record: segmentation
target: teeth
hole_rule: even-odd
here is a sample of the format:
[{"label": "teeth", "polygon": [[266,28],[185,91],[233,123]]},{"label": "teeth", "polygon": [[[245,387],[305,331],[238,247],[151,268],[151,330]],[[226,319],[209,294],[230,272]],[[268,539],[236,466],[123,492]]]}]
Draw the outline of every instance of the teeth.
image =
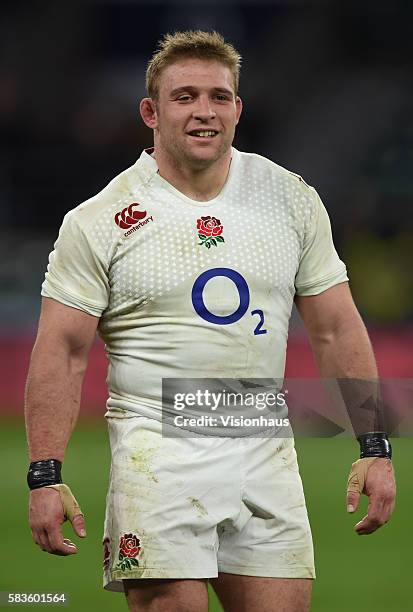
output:
[{"label": "teeth", "polygon": [[214,136],[215,134],[215,132],[213,131],[200,131],[193,133],[197,136],[203,137],[207,137]]}]

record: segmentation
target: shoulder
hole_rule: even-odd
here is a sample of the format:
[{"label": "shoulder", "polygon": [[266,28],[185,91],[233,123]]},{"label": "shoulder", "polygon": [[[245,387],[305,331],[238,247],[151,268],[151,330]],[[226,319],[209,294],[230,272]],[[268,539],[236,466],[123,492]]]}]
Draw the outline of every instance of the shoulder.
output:
[{"label": "shoulder", "polygon": [[281,184],[285,187],[298,191],[304,195],[311,197],[316,193],[314,188],[308,184],[299,174],[287,169],[280,165],[265,157],[255,153],[237,151],[242,171],[251,174],[266,176],[272,180]]},{"label": "shoulder", "polygon": [[133,203],[133,198],[144,184],[146,179],[140,172],[139,160],[135,164],[126,169],[116,176],[99,192],[67,212],[65,216],[65,221],[77,225],[86,232],[98,224],[106,224],[126,205]]},{"label": "shoulder", "polygon": [[269,208],[275,208],[284,210],[290,219],[294,219],[295,223],[301,228],[315,217],[318,206],[318,195],[315,189],[311,186],[298,174],[287,169],[267,158],[254,153],[238,152],[239,157],[240,175],[245,189],[253,189],[261,200],[266,202]]}]

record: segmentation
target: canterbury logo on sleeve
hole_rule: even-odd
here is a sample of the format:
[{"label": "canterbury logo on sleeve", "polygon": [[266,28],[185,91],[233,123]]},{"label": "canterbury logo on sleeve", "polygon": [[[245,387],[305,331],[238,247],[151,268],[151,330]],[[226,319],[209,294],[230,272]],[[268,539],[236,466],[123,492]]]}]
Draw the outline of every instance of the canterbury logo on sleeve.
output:
[{"label": "canterbury logo on sleeve", "polygon": [[133,210],[141,204],[137,203],[132,203],[132,204],[124,208],[121,212],[117,212],[114,219],[116,224],[123,229],[128,229],[139,221],[145,218],[147,212],[143,211]]}]

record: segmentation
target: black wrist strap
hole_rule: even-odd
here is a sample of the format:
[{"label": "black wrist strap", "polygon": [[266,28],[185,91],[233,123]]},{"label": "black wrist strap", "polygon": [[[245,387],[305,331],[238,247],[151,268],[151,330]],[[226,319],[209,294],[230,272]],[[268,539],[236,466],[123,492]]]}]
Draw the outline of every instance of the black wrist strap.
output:
[{"label": "black wrist strap", "polygon": [[392,455],[392,448],[387,435],[385,432],[370,432],[361,435],[357,438],[360,444],[360,458],[373,457],[383,457],[391,459]]},{"label": "black wrist strap", "polygon": [[62,463],[56,459],[49,459],[47,460],[36,461],[30,463],[29,470],[27,476],[27,482],[30,489],[31,490],[50,485],[62,483],[61,472]]}]

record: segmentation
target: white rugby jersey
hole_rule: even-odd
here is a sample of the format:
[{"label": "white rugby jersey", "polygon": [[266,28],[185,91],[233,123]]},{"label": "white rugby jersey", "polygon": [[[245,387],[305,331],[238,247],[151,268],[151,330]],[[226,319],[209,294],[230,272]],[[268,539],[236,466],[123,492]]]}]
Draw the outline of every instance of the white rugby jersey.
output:
[{"label": "white rugby jersey", "polygon": [[98,332],[105,343],[109,360],[107,409],[126,409],[158,420],[161,416],[161,381],[163,377],[204,378],[283,378],[289,320],[295,295],[314,295],[347,280],[346,268],[334,249],[328,215],[316,191],[296,175],[258,155],[240,152],[233,148],[229,174],[225,185],[217,197],[206,202],[195,201],[181,193],[158,174],[156,161],[150,154],[151,150],[144,151],[136,163],[111,181],[101,192],[66,214],[48,266],[41,294],[100,318]]}]

